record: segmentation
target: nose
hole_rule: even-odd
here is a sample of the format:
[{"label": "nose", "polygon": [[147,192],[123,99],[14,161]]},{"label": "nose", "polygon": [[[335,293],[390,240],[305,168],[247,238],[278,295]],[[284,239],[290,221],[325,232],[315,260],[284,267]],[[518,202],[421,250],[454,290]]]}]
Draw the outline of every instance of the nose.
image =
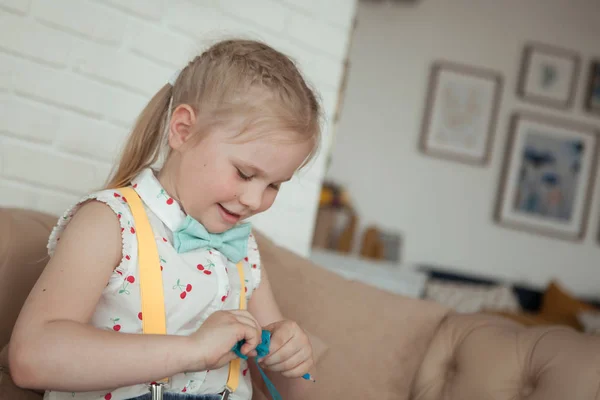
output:
[{"label": "nose", "polygon": [[243,192],[239,198],[241,203],[252,211],[255,211],[259,209],[262,203],[262,201],[264,190],[260,185],[246,185]]}]

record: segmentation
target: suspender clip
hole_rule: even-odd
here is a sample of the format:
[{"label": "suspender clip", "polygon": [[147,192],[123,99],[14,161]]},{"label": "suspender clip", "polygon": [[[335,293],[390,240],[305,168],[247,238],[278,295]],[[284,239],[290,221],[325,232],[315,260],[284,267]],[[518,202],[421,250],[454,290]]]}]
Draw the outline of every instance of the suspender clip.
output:
[{"label": "suspender clip", "polygon": [[163,391],[164,385],[161,383],[152,383],[149,388],[149,390],[151,393],[151,400],[163,400]]},{"label": "suspender clip", "polygon": [[228,387],[226,387],[221,396],[221,400],[228,400],[229,397],[232,392],[230,388]]}]

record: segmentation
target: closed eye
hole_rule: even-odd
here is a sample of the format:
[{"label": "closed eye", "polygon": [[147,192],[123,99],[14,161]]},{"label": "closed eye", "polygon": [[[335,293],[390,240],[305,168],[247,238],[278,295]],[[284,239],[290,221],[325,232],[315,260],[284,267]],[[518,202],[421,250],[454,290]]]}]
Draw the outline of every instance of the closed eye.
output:
[{"label": "closed eye", "polygon": [[[236,167],[237,173],[240,178],[245,181],[249,181],[253,179],[253,176],[250,176],[243,173],[240,169]],[[275,184],[270,184],[269,187],[277,191],[280,189],[280,185],[282,184],[277,184],[273,183]]]},{"label": "closed eye", "polygon": [[242,179],[246,181],[248,181],[252,179],[252,177],[244,174],[239,168],[235,168],[237,169],[238,176]]}]

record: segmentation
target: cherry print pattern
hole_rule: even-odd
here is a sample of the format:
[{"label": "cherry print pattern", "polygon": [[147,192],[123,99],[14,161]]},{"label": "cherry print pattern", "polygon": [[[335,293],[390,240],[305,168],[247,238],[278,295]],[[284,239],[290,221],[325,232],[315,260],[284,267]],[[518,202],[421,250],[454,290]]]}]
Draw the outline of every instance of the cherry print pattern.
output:
[{"label": "cherry print pattern", "polygon": [[176,289],[181,291],[180,296],[181,299],[185,299],[187,295],[187,293],[191,292],[192,288],[192,285],[188,283],[189,284],[182,284],[179,279],[177,279],[177,283],[173,286],[173,290],[177,290]]},{"label": "cherry print pattern", "polygon": [[120,294],[124,294],[129,295],[130,293],[131,292],[127,289],[129,285],[134,283],[136,281],[135,280],[134,276],[130,275],[128,275],[123,281],[121,288],[118,293]]},{"label": "cherry print pattern", "polygon": [[192,385],[194,381],[195,380],[189,380],[187,384],[185,385],[181,391],[182,393],[186,393],[188,390],[192,389]]},{"label": "cherry print pattern", "polygon": [[[131,221],[127,221],[127,223],[129,227],[129,231],[131,234],[135,234],[136,232],[135,228],[131,225]],[[123,232],[123,228],[122,227],[121,232]]]},{"label": "cherry print pattern", "polygon": [[161,198],[166,198],[166,204],[168,205],[172,205],[174,202],[173,198],[172,198],[168,195],[164,189],[163,190],[162,188],[157,196],[157,198],[163,197]]},{"label": "cherry print pattern", "polygon": [[205,264],[198,264],[197,267],[198,270],[203,272],[206,275],[211,275],[212,273],[212,268],[216,267],[215,266],[215,264],[211,261],[207,259]]},{"label": "cherry print pattern", "polygon": [[225,296],[224,294],[221,299],[222,302],[226,302],[225,301],[229,295],[230,294],[230,290],[231,289],[227,288],[227,292]]},{"label": "cherry print pattern", "polygon": [[113,324],[112,330],[117,331],[117,332],[121,330],[121,325],[117,323],[120,321],[120,318],[116,317],[117,318],[112,318],[110,319]]}]

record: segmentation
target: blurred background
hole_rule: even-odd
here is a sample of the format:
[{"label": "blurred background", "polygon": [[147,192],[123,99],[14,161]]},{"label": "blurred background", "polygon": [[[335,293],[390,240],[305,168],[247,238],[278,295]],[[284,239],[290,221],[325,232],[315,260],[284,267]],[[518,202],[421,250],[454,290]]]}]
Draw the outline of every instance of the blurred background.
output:
[{"label": "blurred background", "polygon": [[600,243],[598,237],[597,133],[600,126],[600,26],[600,4],[595,0],[478,0],[194,0],[0,0],[0,205],[29,208],[59,215],[83,194],[102,185],[136,115],[156,90],[179,68],[212,42],[231,36],[261,39],[294,58],[320,95],[325,112],[323,143],[319,157],[283,188],[274,208],[254,219],[254,225],[280,245],[352,279],[367,281],[398,293],[455,304],[457,310],[478,310],[484,307],[514,311],[536,311],[551,284],[567,297],[596,301],[600,298]]}]

